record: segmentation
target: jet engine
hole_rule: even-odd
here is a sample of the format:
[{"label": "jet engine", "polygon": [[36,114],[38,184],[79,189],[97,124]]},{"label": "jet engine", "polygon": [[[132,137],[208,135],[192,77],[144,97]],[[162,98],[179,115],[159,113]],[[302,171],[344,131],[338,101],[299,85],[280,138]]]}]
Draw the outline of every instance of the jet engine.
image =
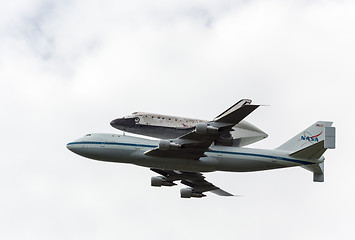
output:
[{"label": "jet engine", "polygon": [[170,181],[165,181],[167,180],[163,177],[159,176],[156,176],[151,178],[151,186],[157,187],[166,186],[172,186],[176,185],[176,184]]},{"label": "jet engine", "polygon": [[205,123],[198,123],[196,126],[196,133],[199,134],[214,133],[218,132],[218,128],[211,126],[210,126]]},{"label": "jet engine", "polygon": [[181,198],[192,198],[190,197],[200,198],[205,196],[207,196],[201,193],[194,192],[192,188],[183,188],[179,190],[181,191],[180,192]]},{"label": "jet engine", "polygon": [[173,149],[177,149],[181,148],[181,145],[180,145],[176,143],[168,141],[170,140],[166,140],[162,139],[164,140],[160,140],[158,148],[160,149],[158,150],[166,150]]}]

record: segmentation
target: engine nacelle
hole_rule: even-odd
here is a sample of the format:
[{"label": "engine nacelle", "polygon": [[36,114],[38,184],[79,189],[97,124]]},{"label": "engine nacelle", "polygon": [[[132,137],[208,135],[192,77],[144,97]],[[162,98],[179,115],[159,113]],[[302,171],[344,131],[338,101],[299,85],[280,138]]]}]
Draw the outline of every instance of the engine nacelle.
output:
[{"label": "engine nacelle", "polygon": [[168,181],[166,181],[164,177],[158,176],[156,176],[151,178],[151,186],[157,187],[166,186],[172,186],[176,185],[175,183]]},{"label": "engine nacelle", "polygon": [[214,133],[218,132],[218,128],[211,126],[210,126],[205,123],[198,123],[196,126],[196,133],[199,134]]},{"label": "engine nacelle", "polygon": [[158,148],[160,149],[158,150],[166,150],[173,149],[177,149],[181,148],[181,145],[180,145],[176,143],[168,141],[170,140],[166,140],[162,139],[164,140],[160,140]]},{"label": "engine nacelle", "polygon": [[200,198],[205,196],[207,196],[201,193],[198,193],[194,192],[192,188],[183,188],[179,190],[181,191],[180,192],[181,198],[189,198],[193,197]]}]

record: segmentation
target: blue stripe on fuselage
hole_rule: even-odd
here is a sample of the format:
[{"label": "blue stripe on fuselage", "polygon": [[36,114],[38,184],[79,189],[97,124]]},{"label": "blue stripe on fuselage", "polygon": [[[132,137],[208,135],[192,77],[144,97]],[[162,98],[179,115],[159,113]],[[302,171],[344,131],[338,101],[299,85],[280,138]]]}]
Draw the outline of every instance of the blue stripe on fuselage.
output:
[{"label": "blue stripe on fuselage", "polygon": [[102,142],[86,141],[83,141],[79,142],[73,142],[66,144],[68,145],[85,144],[90,144],[107,145],[115,145],[130,146],[134,146],[145,147],[154,148],[158,146],[156,145],[150,145],[140,144],[126,143],[110,142]]},{"label": "blue stripe on fuselage", "polygon": [[[247,153],[237,152],[221,151],[213,150],[210,150],[205,152],[216,153],[226,154],[237,155],[250,156],[266,158],[281,160],[298,163],[301,164],[305,165],[314,164],[313,162],[310,162],[299,160],[287,158],[274,156],[261,154]],[[138,144],[128,143],[108,142],[107,142],[85,141],[80,141],[82,142],[72,142],[67,144],[67,145],[86,144],[110,145],[133,146],[136,147],[140,147],[155,148],[159,146],[155,145]]]}]

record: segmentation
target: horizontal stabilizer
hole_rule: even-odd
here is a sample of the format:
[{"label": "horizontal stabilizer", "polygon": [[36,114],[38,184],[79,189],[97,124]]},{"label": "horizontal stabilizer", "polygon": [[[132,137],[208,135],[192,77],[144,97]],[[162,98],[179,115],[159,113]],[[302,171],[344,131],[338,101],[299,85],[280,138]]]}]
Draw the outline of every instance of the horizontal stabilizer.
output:
[{"label": "horizontal stabilizer", "polygon": [[326,150],[324,147],[324,141],[321,141],[319,142],[307,147],[295,152],[289,155],[295,158],[308,159],[319,159],[323,154]]}]

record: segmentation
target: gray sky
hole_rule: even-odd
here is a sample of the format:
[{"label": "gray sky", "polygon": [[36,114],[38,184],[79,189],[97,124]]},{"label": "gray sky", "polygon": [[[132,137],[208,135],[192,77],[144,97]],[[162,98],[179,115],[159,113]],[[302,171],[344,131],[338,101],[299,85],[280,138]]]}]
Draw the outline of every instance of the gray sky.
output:
[{"label": "gray sky", "polygon": [[[0,88],[2,136],[1,141],[2,156],[0,168],[0,239],[128,239],[218,239],[350,239],[355,238],[352,228],[355,221],[355,182],[353,148],[354,99],[353,82],[355,75],[355,3],[351,1],[153,1],[70,1],[17,0],[0,2]],[[254,99],[254,103],[272,105],[257,110],[245,119],[269,133],[269,138],[251,146],[263,148],[275,148],[317,120],[332,120],[337,128],[337,150],[326,152],[325,183],[313,183],[311,173],[299,168],[295,168],[253,173],[208,173],[206,178],[229,192],[244,195],[240,198],[224,198],[211,194],[207,198],[186,200],[179,197],[179,187],[167,188],[150,188],[150,177],[156,175],[147,169],[131,165],[96,162],[78,156],[68,151],[65,144],[90,132],[118,132],[108,124],[112,119],[138,111],[143,111],[206,119],[211,119],[242,98]]]}]

